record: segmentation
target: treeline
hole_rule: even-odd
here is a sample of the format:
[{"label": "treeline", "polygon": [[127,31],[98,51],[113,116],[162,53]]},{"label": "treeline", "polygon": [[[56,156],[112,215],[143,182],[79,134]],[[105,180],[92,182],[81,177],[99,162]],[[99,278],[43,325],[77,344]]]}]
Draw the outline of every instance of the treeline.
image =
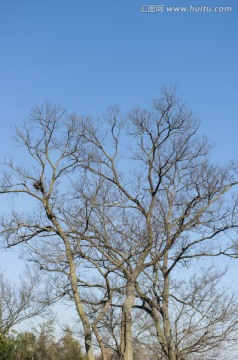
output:
[{"label": "treeline", "polygon": [[0,359],[3,360],[86,360],[85,356],[82,351],[80,342],[73,337],[71,332],[67,332],[61,337],[57,339],[51,327],[48,323],[41,326],[40,331],[24,332],[14,333],[3,336],[0,339]]},{"label": "treeline", "polygon": [[[20,332],[13,331],[9,334],[0,337],[0,359],[3,360],[86,360],[87,358],[85,353],[83,352],[80,341],[74,337],[71,331],[66,331],[61,337],[57,337],[51,324],[51,322],[47,322],[40,326],[39,330],[24,331]],[[134,356],[135,360],[158,360],[157,356],[143,346],[137,343],[135,338]],[[120,360],[118,354],[112,349],[107,348],[106,352],[108,360]],[[98,351],[98,355],[95,356],[96,360],[104,360]]]}]

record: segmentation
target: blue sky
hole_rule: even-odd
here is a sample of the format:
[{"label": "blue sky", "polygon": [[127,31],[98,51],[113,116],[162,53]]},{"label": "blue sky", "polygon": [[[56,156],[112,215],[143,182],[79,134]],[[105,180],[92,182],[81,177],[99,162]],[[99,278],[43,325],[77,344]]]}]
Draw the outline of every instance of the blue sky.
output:
[{"label": "blue sky", "polygon": [[[153,98],[159,95],[161,85],[177,84],[179,93],[183,95],[188,104],[202,121],[202,131],[218,144],[212,155],[215,161],[224,162],[231,158],[238,158],[237,143],[238,124],[237,117],[238,87],[238,6],[235,0],[124,0],[0,0],[0,44],[1,48],[0,65],[0,147],[1,159],[8,152],[16,154],[12,139],[13,135],[11,127],[22,122],[27,116],[32,106],[48,100],[56,103],[60,103],[70,111],[93,115],[103,113],[108,106],[117,104],[125,111],[134,106],[148,106]],[[154,4],[167,6],[198,5],[215,6],[232,6],[232,13],[141,13],[139,8],[143,4]],[[5,266],[8,257],[0,255],[0,263]]]}]

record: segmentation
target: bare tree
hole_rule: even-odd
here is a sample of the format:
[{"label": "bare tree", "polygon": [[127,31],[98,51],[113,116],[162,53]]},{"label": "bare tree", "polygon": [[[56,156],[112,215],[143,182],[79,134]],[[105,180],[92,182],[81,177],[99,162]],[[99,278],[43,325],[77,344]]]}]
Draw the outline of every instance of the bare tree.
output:
[{"label": "bare tree", "polygon": [[[210,164],[208,155],[211,148],[206,138],[197,136],[198,123],[182,101],[176,97],[175,92],[164,89],[162,99],[154,101],[152,111],[136,109],[129,114],[127,119],[132,151],[125,153],[120,137],[123,125],[115,108],[109,115],[110,132],[106,135],[97,124],[83,121],[78,131],[88,144],[87,150],[91,160],[85,165],[90,175],[104,182],[104,191],[98,192],[93,209],[93,221],[89,221],[90,234],[95,234],[91,244],[102,254],[104,265],[107,261],[124,279],[125,294],[122,305],[121,347],[120,351],[123,359],[131,360],[133,358],[132,311],[135,305],[136,291],[141,280],[141,275],[148,270],[154,272],[159,290],[159,297],[155,300],[160,302],[159,310],[161,315],[156,321],[158,336],[165,358],[176,359],[178,352],[172,329],[170,309],[170,280],[175,269],[183,263],[192,263],[193,259],[204,257],[215,257],[222,254],[233,256],[232,245],[225,236],[229,229],[237,228],[237,199],[226,199],[225,194],[238,183],[228,167],[224,168]],[[130,167],[133,171],[123,171],[123,167]]]},{"label": "bare tree", "polygon": [[13,327],[26,320],[38,315],[42,315],[49,304],[49,297],[40,277],[36,272],[34,276],[28,267],[20,279],[18,285],[15,284],[6,279],[5,274],[1,271],[0,278],[0,337],[5,337]]},{"label": "bare tree", "polygon": [[[101,349],[103,358],[107,360],[107,347],[113,343],[121,359],[133,360],[133,345],[135,341],[133,326],[135,315],[145,311],[153,324],[162,359],[190,359],[193,353],[212,350],[215,343],[211,339],[212,331],[221,340],[229,340],[229,335],[236,330],[236,323],[230,315],[234,308],[223,303],[223,307],[212,315],[206,306],[202,308],[208,315],[203,317],[205,336],[200,328],[198,299],[194,294],[199,294],[201,302],[203,294],[195,288],[183,298],[178,291],[176,272],[181,266],[193,267],[198,258],[216,258],[221,255],[235,256],[226,234],[237,227],[237,200],[226,194],[238,183],[230,168],[212,165],[209,160],[210,145],[206,138],[198,136],[199,124],[173,89],[163,89],[161,99],[154,100],[152,111],[133,109],[123,121],[117,108],[110,109],[104,118],[96,121],[74,115],[67,116],[63,110],[48,104],[33,110],[30,123],[17,132],[18,141],[25,146],[33,161],[33,167],[16,166],[12,160],[7,162],[8,171],[4,176],[1,186],[1,194],[20,194],[32,198],[38,206],[29,214],[22,214],[14,211],[9,218],[2,220],[2,234],[8,247],[25,243],[30,251],[30,257],[43,269],[54,274],[63,274],[56,279],[63,294],[74,300],[84,331],[86,351],[89,360],[93,360],[93,332]],[[193,334],[189,341],[182,335],[181,324],[177,319],[185,319],[185,313],[194,325],[186,328]],[[113,308],[117,317],[121,310],[119,320],[120,332],[108,327],[108,317]],[[224,331],[218,333],[208,322],[223,326]]]},{"label": "bare tree", "polygon": [[[33,162],[33,166],[16,166],[11,159],[6,162],[7,169],[2,179],[1,194],[20,194],[30,199],[36,208],[22,214],[13,209],[10,218],[3,217],[1,232],[8,248],[19,244],[26,244],[32,250],[31,259],[38,263],[41,269],[51,272],[60,272],[66,276],[71,294],[75,303],[77,311],[83,326],[86,351],[89,360],[94,360],[92,341],[92,328],[95,324],[90,324],[90,319],[85,311],[78,282],[78,267],[82,262],[76,255],[82,237],[76,237],[74,242],[71,238],[75,231],[67,221],[68,217],[78,216],[77,231],[83,235],[87,229],[87,203],[77,201],[77,206],[74,198],[75,194],[74,185],[70,177],[74,172],[75,168],[80,162],[74,159],[74,152],[80,152],[84,153],[85,141],[76,131],[80,123],[80,118],[75,115],[67,116],[62,108],[47,103],[43,106],[33,109],[28,123],[16,132],[17,141],[26,148]],[[77,168],[77,175],[83,182],[85,170]],[[85,157],[84,162],[89,160]]]},{"label": "bare tree", "polygon": [[[81,245],[88,227],[88,221],[91,211],[86,199],[82,198],[79,191],[80,187],[86,185],[85,167],[79,165],[89,161],[91,155],[86,152],[87,144],[82,136],[77,131],[79,124],[86,120],[75,115],[67,115],[62,108],[47,103],[41,107],[36,107],[32,110],[29,121],[20,129],[16,129],[16,139],[19,144],[24,146],[33,163],[17,167],[11,159],[5,162],[6,169],[1,182],[1,193],[11,195],[22,195],[26,199],[30,199],[30,212],[19,212],[13,209],[9,218],[3,216],[1,222],[1,233],[7,247],[11,247],[20,244],[24,246],[24,252],[27,248],[28,259],[38,264],[40,269],[55,274],[61,274],[61,287],[54,293],[58,297],[68,295],[74,302],[84,330],[85,347],[88,360],[94,360],[92,333],[94,332],[106,359],[106,353],[103,347],[103,342],[97,329],[98,322],[108,308],[111,300],[109,280],[104,272],[88,254],[91,250],[87,245],[84,251]],[[103,301],[98,301],[102,305],[97,312],[97,317],[93,317],[92,322],[85,309],[85,302],[81,293],[82,288],[89,289],[96,286],[95,281],[91,281],[89,272],[89,279],[79,274],[82,268],[92,270],[92,264],[104,283],[105,292],[103,296]],[[87,184],[88,190],[96,193],[101,185],[91,186]],[[76,156],[80,152],[83,159],[77,160]],[[106,295],[108,300],[104,301]]]}]

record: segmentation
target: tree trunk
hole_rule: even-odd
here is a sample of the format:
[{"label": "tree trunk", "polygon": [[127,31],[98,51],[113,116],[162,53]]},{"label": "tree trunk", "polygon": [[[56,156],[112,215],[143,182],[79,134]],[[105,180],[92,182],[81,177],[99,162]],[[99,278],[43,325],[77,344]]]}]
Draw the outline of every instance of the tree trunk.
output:
[{"label": "tree trunk", "polygon": [[[154,322],[156,329],[158,340],[161,346],[161,348],[162,354],[166,356],[167,359],[168,355],[168,351],[167,342],[162,329],[161,325],[161,321],[160,317],[158,313],[158,309],[152,304],[151,308],[151,312],[152,318]],[[162,355],[161,356],[163,359]]]},{"label": "tree trunk", "polygon": [[82,322],[83,327],[84,331],[85,347],[86,352],[87,360],[95,360],[94,354],[93,351],[92,336],[92,332],[90,324],[82,304],[78,289],[77,277],[76,273],[75,264],[73,259],[72,256],[70,260],[68,257],[68,260],[70,268],[70,279],[71,285],[73,292],[74,299],[78,313]]},{"label": "tree trunk", "polygon": [[173,339],[170,321],[169,312],[169,277],[167,274],[164,278],[164,284],[163,299],[163,303],[162,310],[163,314],[164,332],[167,344],[168,354],[168,360],[176,360],[176,354],[175,347]]},{"label": "tree trunk", "polygon": [[101,336],[96,327],[93,327],[93,330],[97,339],[99,345],[101,350],[101,356],[102,360],[108,360],[107,353],[107,351],[104,345],[103,340]]},{"label": "tree trunk", "polygon": [[49,204],[46,200],[45,207],[47,216],[52,222],[57,229],[62,240],[63,240],[65,247],[65,252],[70,271],[69,278],[74,300],[78,314],[82,322],[84,332],[85,348],[86,352],[87,360],[95,360],[93,351],[92,336],[92,331],[89,320],[86,313],[85,313],[83,305],[81,299],[78,287],[77,275],[76,270],[76,265],[74,259],[74,255],[71,249],[70,243],[66,235],[58,222],[51,209]]},{"label": "tree trunk", "polygon": [[133,360],[133,347],[132,326],[132,309],[134,304],[135,298],[135,282],[131,281],[129,281],[126,287],[126,298],[122,306],[122,317],[121,338],[121,356],[123,360]]}]

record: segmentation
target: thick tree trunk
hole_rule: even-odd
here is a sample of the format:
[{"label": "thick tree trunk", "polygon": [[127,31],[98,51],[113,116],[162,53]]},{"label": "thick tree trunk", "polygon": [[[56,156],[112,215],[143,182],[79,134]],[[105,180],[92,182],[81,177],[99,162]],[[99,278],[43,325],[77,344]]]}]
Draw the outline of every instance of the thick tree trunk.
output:
[{"label": "thick tree trunk", "polygon": [[84,310],[78,289],[77,278],[74,260],[71,258],[72,259],[68,259],[70,268],[70,277],[71,287],[73,291],[74,300],[75,302],[77,311],[82,322],[83,327],[84,331],[85,347],[86,352],[87,360],[95,360],[94,353],[93,354],[92,336],[92,332],[90,324],[86,314]]},{"label": "thick tree trunk", "polygon": [[169,312],[169,277],[167,274],[164,279],[163,303],[162,309],[163,313],[163,318],[164,332],[167,344],[168,358],[170,360],[176,360],[176,354],[175,347],[173,339],[170,321]]},{"label": "thick tree trunk", "polygon": [[129,281],[126,287],[126,298],[122,306],[122,317],[121,338],[121,356],[123,360],[133,360],[133,346],[132,325],[132,309],[134,304],[135,298],[135,282],[131,281]]},{"label": "thick tree trunk", "polygon": [[84,332],[85,348],[86,352],[87,360],[95,360],[93,349],[92,338],[92,331],[90,323],[86,313],[85,313],[83,305],[81,299],[78,287],[77,275],[76,270],[76,265],[74,259],[74,254],[72,253],[70,243],[66,235],[58,222],[51,209],[47,200],[45,206],[47,216],[52,222],[57,229],[60,236],[64,243],[65,247],[65,252],[70,271],[69,278],[74,300],[78,314],[82,322]]},{"label": "thick tree trunk", "polygon": [[71,255],[68,260],[70,268],[70,277],[71,287],[73,291],[74,300],[76,305],[77,311],[82,322],[83,327],[84,331],[85,347],[86,352],[87,360],[95,360],[94,353],[93,354],[92,334],[92,330],[87,316],[84,310],[81,299],[79,294],[78,287],[76,271],[75,264],[73,259]]}]

